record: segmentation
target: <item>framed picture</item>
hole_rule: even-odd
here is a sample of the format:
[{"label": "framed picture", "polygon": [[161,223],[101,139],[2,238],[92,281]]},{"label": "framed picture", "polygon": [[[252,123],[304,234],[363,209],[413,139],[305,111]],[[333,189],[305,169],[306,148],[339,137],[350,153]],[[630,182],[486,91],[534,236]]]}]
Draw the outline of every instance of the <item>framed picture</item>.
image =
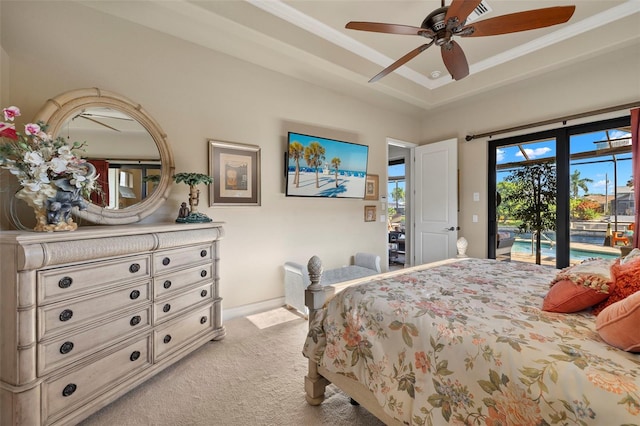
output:
[{"label": "framed picture", "polygon": [[260,194],[260,147],[255,145],[240,144],[213,140],[209,140],[209,175],[213,177],[213,182],[209,187],[209,206],[226,205],[244,205],[259,206],[261,201]]},{"label": "framed picture", "polygon": [[364,221],[367,222],[375,222],[376,220],[376,206],[374,205],[367,205],[369,206],[364,206]]},{"label": "framed picture", "polygon": [[379,179],[378,175],[367,174],[366,178],[365,187],[365,193],[364,200],[378,200],[379,196]]}]

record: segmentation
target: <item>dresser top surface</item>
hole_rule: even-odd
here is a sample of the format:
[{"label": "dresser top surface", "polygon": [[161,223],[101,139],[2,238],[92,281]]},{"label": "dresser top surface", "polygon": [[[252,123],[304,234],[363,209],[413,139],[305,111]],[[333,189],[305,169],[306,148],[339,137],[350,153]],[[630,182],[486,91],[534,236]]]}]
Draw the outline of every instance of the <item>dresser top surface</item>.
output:
[{"label": "dresser top surface", "polygon": [[120,236],[137,235],[164,232],[188,231],[201,229],[222,228],[225,222],[215,222],[186,224],[170,222],[164,223],[144,224],[138,225],[134,224],[130,225],[106,226],[92,226],[80,227],[75,231],[53,232],[20,231],[14,230],[0,230],[0,242],[8,243],[16,241],[25,244],[55,242],[96,238],[106,238]]}]

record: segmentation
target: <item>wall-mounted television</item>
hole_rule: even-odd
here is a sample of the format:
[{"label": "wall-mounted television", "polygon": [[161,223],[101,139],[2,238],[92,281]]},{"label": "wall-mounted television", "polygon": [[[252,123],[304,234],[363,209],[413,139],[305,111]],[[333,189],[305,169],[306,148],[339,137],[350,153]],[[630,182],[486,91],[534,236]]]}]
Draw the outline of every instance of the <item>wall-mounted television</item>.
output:
[{"label": "wall-mounted television", "polygon": [[364,145],[297,133],[289,132],[287,140],[286,167],[286,196],[313,197],[350,198],[364,198],[367,171],[368,151],[368,146]]}]

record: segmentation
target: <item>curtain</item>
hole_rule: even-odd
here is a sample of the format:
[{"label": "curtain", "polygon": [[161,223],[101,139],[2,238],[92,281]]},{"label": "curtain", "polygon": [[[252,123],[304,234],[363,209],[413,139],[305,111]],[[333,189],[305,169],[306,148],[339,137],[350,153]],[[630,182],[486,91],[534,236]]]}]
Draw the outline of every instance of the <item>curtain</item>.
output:
[{"label": "curtain", "polygon": [[633,236],[633,248],[639,248],[639,239],[640,229],[637,227],[640,223],[640,213],[639,209],[640,195],[640,143],[639,139],[640,129],[640,108],[631,110],[631,122],[632,144],[632,167],[634,190],[635,226]]},{"label": "curtain", "polygon": [[96,167],[96,171],[99,175],[97,181],[100,186],[101,190],[100,192],[93,192],[90,197],[92,203],[98,206],[104,207],[109,205],[109,183],[108,178],[109,166],[109,162],[105,160],[98,160],[92,159],[87,161]]}]

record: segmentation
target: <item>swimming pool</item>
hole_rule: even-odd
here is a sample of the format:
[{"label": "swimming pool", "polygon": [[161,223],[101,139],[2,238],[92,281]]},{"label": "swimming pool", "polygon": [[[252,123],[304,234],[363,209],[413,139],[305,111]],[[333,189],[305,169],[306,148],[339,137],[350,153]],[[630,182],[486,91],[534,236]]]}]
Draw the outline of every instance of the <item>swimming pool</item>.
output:
[{"label": "swimming pool", "polygon": [[[602,253],[597,251],[593,251],[570,249],[570,259],[581,261],[594,257],[608,259],[614,259],[621,256],[617,254]],[[526,241],[515,241],[512,247],[512,253],[517,253],[529,255],[530,254],[536,254],[531,249],[531,243]],[[552,248],[547,244],[542,244],[541,251],[541,257],[556,257],[555,246]]]}]

